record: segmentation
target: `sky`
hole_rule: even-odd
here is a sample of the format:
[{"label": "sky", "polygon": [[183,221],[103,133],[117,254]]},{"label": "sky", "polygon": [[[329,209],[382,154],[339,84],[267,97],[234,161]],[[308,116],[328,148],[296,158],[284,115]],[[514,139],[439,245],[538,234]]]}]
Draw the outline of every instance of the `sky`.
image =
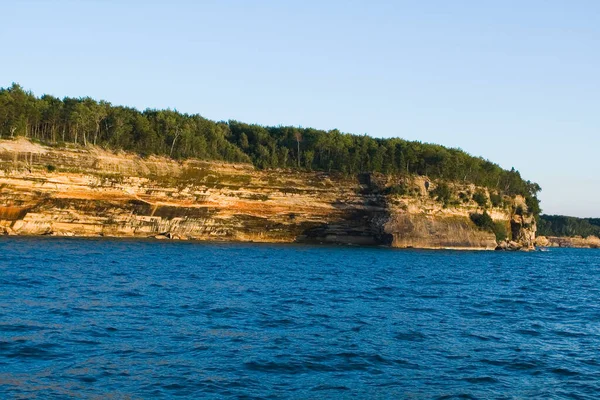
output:
[{"label": "sky", "polygon": [[455,147],[488,159],[508,169],[515,167],[524,178],[539,183],[543,190],[539,195],[544,213],[600,218],[600,2],[593,0],[512,0],[394,1],[312,0],[116,1],[16,1],[0,0],[0,88],[16,82],[37,95],[89,97],[138,108],[170,108],[216,120],[233,119],[249,123],[311,127],[382,137],[399,137]]}]

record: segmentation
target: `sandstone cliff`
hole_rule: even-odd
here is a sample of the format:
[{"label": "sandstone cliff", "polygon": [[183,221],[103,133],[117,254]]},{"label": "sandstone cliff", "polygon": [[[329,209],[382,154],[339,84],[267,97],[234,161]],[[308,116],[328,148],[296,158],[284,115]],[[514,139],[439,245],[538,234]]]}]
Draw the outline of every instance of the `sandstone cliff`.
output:
[{"label": "sandstone cliff", "polygon": [[[478,189],[471,185],[450,184],[456,199],[443,203],[429,195],[437,184],[422,177],[392,177],[368,174],[357,176],[283,170],[260,171],[247,164],[231,164],[190,160],[181,162],[159,157],[141,158],[131,154],[113,153],[97,148],[53,148],[22,140],[0,141],[0,232],[23,235],[150,237],[181,239],[270,242],[316,242],[427,248],[494,249],[497,244],[493,233],[477,228],[470,218],[471,214],[483,210],[469,197]],[[510,236],[522,246],[531,247],[535,238],[535,220],[514,213],[516,203],[523,200],[506,198],[503,207],[489,208],[487,212],[497,223],[505,225]],[[401,193],[390,189],[403,187]]]}]

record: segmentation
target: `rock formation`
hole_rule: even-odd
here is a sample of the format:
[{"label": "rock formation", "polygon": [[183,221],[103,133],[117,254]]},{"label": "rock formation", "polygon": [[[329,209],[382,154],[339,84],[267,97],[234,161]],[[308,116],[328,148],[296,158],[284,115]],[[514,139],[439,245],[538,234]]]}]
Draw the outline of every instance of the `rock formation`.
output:
[{"label": "rock formation", "polygon": [[593,248],[597,249],[600,248],[600,238],[593,236],[589,236],[585,238],[578,236],[570,237],[540,236],[535,239],[535,245],[541,247],[555,247],[578,248]]},{"label": "rock formation", "polygon": [[[52,148],[22,140],[0,141],[0,233],[26,235],[100,236],[237,241],[335,243],[423,248],[494,249],[497,245],[494,233],[477,228],[469,216],[482,210],[469,196],[479,189],[471,185],[451,183],[456,198],[450,203],[441,202],[430,195],[436,184],[423,177],[394,177],[372,174],[356,176],[319,172],[303,172],[288,170],[257,170],[251,165],[188,160],[180,162],[160,157],[141,158],[131,154],[110,152],[94,147]],[[487,209],[493,220],[510,226],[511,239],[527,249],[535,242],[535,219],[516,214],[514,205],[523,200],[506,198],[505,206]]]}]

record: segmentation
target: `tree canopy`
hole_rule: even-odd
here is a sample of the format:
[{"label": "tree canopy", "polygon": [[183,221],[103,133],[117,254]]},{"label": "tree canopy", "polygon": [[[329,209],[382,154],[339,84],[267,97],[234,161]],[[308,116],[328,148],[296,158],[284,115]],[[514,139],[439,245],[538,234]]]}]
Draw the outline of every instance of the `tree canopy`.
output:
[{"label": "tree canopy", "polygon": [[333,171],[349,174],[364,172],[379,172],[387,174],[408,174],[425,175],[431,178],[469,183],[489,188],[493,192],[509,195],[522,195],[539,211],[537,194],[541,189],[537,184],[524,180],[516,169],[506,170],[482,157],[474,157],[459,149],[397,138],[384,139],[344,133],[337,130],[324,131],[316,129],[285,126],[270,127],[233,121],[211,121],[197,114],[192,115],[171,110],[138,110],[88,98],[58,98],[48,95],[37,97],[17,84],[7,88],[0,88],[0,138],[22,136],[48,143],[71,143],[84,146],[93,145],[136,152],[141,155],[165,155],[176,159],[195,158],[233,162],[252,162],[257,168],[290,168],[306,170]]},{"label": "tree canopy", "polygon": [[587,237],[592,235],[596,236],[600,236],[600,218],[581,218],[558,215],[541,215],[539,219],[538,228],[538,234],[545,236],[564,236],[569,237],[578,236]]}]

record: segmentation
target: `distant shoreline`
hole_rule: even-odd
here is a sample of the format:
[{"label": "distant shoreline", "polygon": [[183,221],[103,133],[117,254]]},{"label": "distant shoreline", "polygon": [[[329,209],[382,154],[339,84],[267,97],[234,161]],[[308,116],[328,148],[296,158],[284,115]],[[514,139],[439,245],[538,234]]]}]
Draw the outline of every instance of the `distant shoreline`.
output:
[{"label": "distant shoreline", "polygon": [[563,236],[540,236],[536,238],[536,246],[546,248],[589,248],[596,249],[600,248],[600,238],[591,235],[587,237],[575,236],[571,237]]}]

